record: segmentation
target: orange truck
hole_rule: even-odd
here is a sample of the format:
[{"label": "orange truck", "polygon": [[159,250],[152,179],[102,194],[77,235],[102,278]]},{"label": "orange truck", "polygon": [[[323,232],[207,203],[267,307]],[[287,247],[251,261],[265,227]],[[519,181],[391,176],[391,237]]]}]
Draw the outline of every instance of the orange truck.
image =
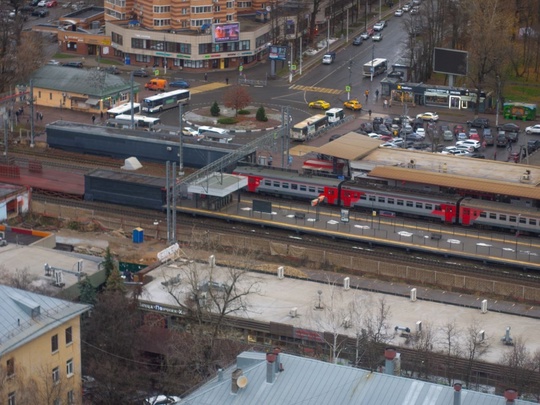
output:
[{"label": "orange truck", "polygon": [[158,91],[163,91],[167,88],[168,84],[167,80],[163,79],[151,79],[150,81],[145,84],[145,88],[149,90]]}]

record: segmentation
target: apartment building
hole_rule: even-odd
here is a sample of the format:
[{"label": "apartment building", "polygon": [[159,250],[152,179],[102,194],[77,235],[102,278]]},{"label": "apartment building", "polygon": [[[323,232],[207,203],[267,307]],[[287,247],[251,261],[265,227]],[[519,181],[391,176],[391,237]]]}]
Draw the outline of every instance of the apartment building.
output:
[{"label": "apartment building", "polygon": [[104,0],[106,33],[111,39],[112,54],[129,64],[183,70],[235,69],[255,63],[265,58],[270,44],[295,41],[303,35],[308,26],[309,12],[304,11],[287,12],[280,9],[280,15],[272,14],[277,6],[277,2],[266,2],[262,0],[239,1],[229,0],[190,0],[169,2],[165,0]]},{"label": "apartment building", "polygon": [[10,405],[29,404],[53,405],[82,403],[80,317],[84,313],[89,310],[90,306],[70,302],[6,286],[0,285],[0,382],[0,403]]}]

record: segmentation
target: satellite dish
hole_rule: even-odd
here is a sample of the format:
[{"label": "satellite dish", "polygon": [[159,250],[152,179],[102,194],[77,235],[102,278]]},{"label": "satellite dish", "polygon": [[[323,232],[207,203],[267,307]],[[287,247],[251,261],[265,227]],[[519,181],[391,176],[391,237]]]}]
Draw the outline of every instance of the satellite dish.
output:
[{"label": "satellite dish", "polygon": [[248,380],[246,376],[240,376],[237,381],[237,385],[239,388],[243,388],[247,386],[248,382]]},{"label": "satellite dish", "polygon": [[267,6],[266,9],[266,11],[270,12],[271,10],[271,6]]}]

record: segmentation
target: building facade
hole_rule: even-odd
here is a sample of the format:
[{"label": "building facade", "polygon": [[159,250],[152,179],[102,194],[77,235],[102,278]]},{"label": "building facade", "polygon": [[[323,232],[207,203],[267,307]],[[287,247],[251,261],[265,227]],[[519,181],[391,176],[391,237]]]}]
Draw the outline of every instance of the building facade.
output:
[{"label": "building facade", "polygon": [[0,285],[0,324],[4,325],[0,333],[0,375],[2,382],[0,386],[0,403],[11,405],[31,403],[47,405],[82,404],[80,328],[80,315],[89,310],[89,306],[70,302],[6,286]]}]

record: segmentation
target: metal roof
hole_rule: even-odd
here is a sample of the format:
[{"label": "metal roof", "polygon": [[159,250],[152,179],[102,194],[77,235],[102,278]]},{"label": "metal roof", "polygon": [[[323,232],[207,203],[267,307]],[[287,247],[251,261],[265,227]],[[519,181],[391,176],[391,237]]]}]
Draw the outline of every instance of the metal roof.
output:
[{"label": "metal roof", "polygon": [[[380,405],[446,405],[455,403],[453,387],[374,372],[281,353],[278,361],[284,367],[273,383],[266,383],[267,367],[265,354],[244,352],[238,356],[237,364],[224,371],[223,378],[213,379],[182,400],[182,404],[187,405],[231,404],[238,405],[269,404],[292,405],[304,404],[317,405],[375,404]],[[461,405],[506,405],[505,397],[462,389],[461,394]],[[247,379],[247,384],[235,394],[231,393],[232,372],[238,367],[242,367],[243,374]],[[533,403],[527,401],[515,400],[514,405]]]},{"label": "metal roof", "polygon": [[540,199],[540,188],[532,185],[515,183],[505,183],[497,180],[481,179],[477,177],[467,176],[443,173],[435,173],[414,169],[398,167],[379,166],[370,171],[370,176],[375,177],[400,181],[407,181],[424,184],[433,184],[445,187],[466,190],[473,190],[477,191],[511,196],[532,198],[533,199]]},{"label": "metal roof", "polygon": [[91,306],[71,302],[3,285],[0,285],[0,357],[33,340],[55,328],[89,310]]},{"label": "metal roof", "polygon": [[[106,96],[116,96],[120,91],[124,92],[130,90],[131,86],[130,82],[123,79],[122,77],[93,69],[81,69],[69,67],[46,65],[35,72],[31,77],[35,89],[47,89],[64,92],[88,95],[88,99],[96,98],[100,99]],[[134,93],[140,92],[138,83],[134,83]]]},{"label": "metal roof", "polygon": [[354,160],[363,158],[373,151],[377,149],[381,143],[381,141],[376,139],[372,139],[366,136],[353,132],[349,132],[343,136],[316,149],[316,152],[319,153],[347,160]]}]

